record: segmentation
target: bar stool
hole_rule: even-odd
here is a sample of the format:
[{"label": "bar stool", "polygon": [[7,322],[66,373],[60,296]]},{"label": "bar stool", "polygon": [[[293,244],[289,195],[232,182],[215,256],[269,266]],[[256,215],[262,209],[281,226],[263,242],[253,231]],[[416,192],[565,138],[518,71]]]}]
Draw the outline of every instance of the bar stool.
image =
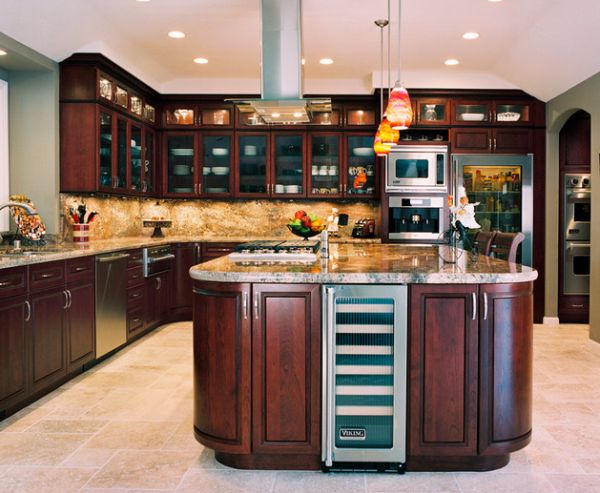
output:
[{"label": "bar stool", "polygon": [[493,240],[496,235],[496,231],[486,231],[478,230],[475,234],[473,242],[473,245],[477,252],[477,253],[482,254],[487,256],[490,254],[490,250]]},{"label": "bar stool", "polygon": [[517,254],[518,247],[523,241],[525,237],[523,233],[520,232],[516,233],[508,233],[496,232],[496,233],[491,246],[489,255],[496,258],[501,258],[509,261],[515,263]]}]

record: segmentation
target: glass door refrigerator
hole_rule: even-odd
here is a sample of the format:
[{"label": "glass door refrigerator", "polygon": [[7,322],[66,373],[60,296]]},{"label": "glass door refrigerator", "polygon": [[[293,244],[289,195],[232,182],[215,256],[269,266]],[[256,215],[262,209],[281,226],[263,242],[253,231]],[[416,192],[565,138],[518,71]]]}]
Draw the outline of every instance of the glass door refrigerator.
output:
[{"label": "glass door refrigerator", "polygon": [[533,168],[533,155],[453,154],[452,159],[452,194],[456,201],[458,188],[463,185],[470,203],[480,202],[475,208],[475,217],[482,230],[506,232],[521,232],[526,236],[518,252],[517,262],[531,267],[532,257],[533,198],[532,178]]}]

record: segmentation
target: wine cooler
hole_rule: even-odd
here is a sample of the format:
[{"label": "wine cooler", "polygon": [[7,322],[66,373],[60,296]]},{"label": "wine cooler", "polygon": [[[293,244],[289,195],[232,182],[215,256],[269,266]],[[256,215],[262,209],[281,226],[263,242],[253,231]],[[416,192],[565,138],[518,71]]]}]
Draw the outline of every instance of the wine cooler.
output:
[{"label": "wine cooler", "polygon": [[406,454],[407,325],[407,286],[359,285],[325,285],[323,289],[323,379],[322,467],[324,471],[335,469],[347,469],[403,472]]}]

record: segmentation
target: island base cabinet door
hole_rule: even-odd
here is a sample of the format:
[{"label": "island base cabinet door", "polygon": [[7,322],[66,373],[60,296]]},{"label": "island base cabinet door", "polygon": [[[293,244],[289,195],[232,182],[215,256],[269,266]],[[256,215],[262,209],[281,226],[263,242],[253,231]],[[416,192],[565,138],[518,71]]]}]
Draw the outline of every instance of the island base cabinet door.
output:
[{"label": "island base cabinet door", "polygon": [[477,285],[412,285],[410,292],[409,361],[409,381],[408,462],[411,456],[445,456],[476,455],[477,443],[478,320],[476,309],[478,290]]},{"label": "island base cabinet door", "polygon": [[26,342],[28,338],[26,331],[27,307],[25,297],[9,300],[3,300],[0,309],[0,412],[26,397],[28,389],[27,383],[28,379],[27,347]]},{"label": "island base cabinet door", "polygon": [[313,285],[253,284],[252,356],[253,453],[286,454],[318,454],[320,450],[320,402],[321,398],[320,383],[320,286]]},{"label": "island base cabinet door", "polygon": [[522,448],[530,441],[532,426],[532,374],[533,310],[532,283],[516,283],[514,284],[490,284],[481,286],[480,302],[481,312],[480,346],[481,350],[480,387],[481,412],[480,421],[480,453],[485,454],[505,453]]},{"label": "island base cabinet door", "polygon": [[82,367],[84,364],[93,360],[95,356],[95,317],[92,315],[95,311],[94,286],[90,283],[81,285],[68,287],[69,297],[68,320],[68,372],[72,371]]},{"label": "island base cabinet door", "polygon": [[32,347],[31,359],[32,363],[32,393],[43,389],[66,376],[65,333],[68,299],[65,291],[48,291],[35,295],[30,298],[31,307]]},{"label": "island base cabinet door", "polygon": [[195,390],[194,413],[194,426],[197,439],[202,443],[218,452],[238,454],[248,454],[251,450],[250,424],[251,420],[251,369],[250,365],[251,349],[250,284],[205,283],[197,282],[194,285],[194,328],[194,384]]}]

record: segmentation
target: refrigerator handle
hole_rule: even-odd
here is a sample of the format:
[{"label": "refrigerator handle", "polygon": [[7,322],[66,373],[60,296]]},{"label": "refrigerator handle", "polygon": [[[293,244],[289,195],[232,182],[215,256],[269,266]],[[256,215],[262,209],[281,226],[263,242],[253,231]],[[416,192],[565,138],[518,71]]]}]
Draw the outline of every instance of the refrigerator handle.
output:
[{"label": "refrigerator handle", "polygon": [[325,393],[325,413],[324,434],[325,438],[324,449],[324,461],[326,467],[331,467],[333,463],[333,446],[334,424],[335,400],[334,389],[335,369],[334,365],[335,359],[335,346],[334,342],[335,324],[334,304],[335,288],[331,287],[326,287],[326,322],[324,325],[324,331],[323,338],[325,345],[325,366],[323,374],[323,386]]}]

